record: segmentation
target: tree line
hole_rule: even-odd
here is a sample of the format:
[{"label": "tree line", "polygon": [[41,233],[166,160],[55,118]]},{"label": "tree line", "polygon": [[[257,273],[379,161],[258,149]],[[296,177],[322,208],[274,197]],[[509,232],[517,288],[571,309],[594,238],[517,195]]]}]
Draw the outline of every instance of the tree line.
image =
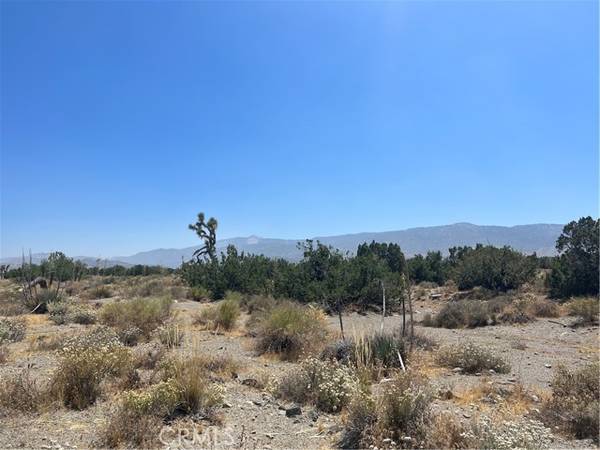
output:
[{"label": "tree line", "polygon": [[449,249],[447,257],[440,252],[432,252],[407,259],[398,245],[372,242],[359,245],[355,254],[351,255],[310,239],[298,244],[303,253],[303,259],[296,262],[239,252],[231,245],[218,257],[215,250],[217,221],[213,218],[206,222],[204,214],[199,214],[197,223],[190,226],[204,242],[195,260],[183,264],[179,273],[190,286],[206,288],[214,299],[222,298],[227,290],[289,298],[305,302],[319,302],[329,305],[341,302],[361,305],[380,304],[383,284],[391,301],[401,298],[408,284],[427,281],[442,285],[451,280],[462,290],[479,286],[496,291],[506,291],[516,289],[532,279],[540,268],[549,271],[548,286],[550,294],[555,297],[567,297],[575,295],[596,295],[598,291],[598,221],[588,217],[567,224],[556,243],[558,257],[538,257],[534,255],[525,255],[508,247],[497,247],[479,244],[474,247],[454,247]]}]

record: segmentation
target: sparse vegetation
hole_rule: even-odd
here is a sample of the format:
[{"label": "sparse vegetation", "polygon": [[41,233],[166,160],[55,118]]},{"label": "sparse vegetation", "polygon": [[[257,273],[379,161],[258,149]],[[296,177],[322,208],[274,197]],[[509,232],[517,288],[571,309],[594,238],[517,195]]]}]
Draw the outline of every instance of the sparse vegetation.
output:
[{"label": "sparse vegetation", "polygon": [[437,363],[448,368],[459,368],[466,373],[479,373],[488,370],[493,370],[498,373],[509,373],[510,367],[507,361],[484,348],[469,342],[443,347],[439,350],[436,356]]},{"label": "sparse vegetation", "polygon": [[121,331],[136,327],[141,330],[144,336],[148,337],[150,333],[167,320],[170,314],[172,302],[169,298],[138,298],[136,299],[110,303],[103,306],[100,312],[100,322]]},{"label": "sparse vegetation", "polygon": [[575,325],[591,325],[599,323],[600,307],[600,301],[596,298],[589,297],[587,298],[580,298],[572,300],[566,304],[569,315],[578,317]]},{"label": "sparse vegetation", "polygon": [[0,382],[0,410],[5,412],[16,411],[26,413],[36,412],[48,405],[49,401],[45,388],[41,386],[32,376],[29,370],[25,369],[18,373],[4,378]]},{"label": "sparse vegetation", "polygon": [[26,329],[25,323],[23,319],[15,318],[10,319],[8,318],[0,318],[0,344],[5,343],[22,341],[24,337]]},{"label": "sparse vegetation", "polygon": [[168,348],[178,347],[182,344],[184,337],[184,333],[178,324],[170,323],[160,327],[156,330],[156,334],[160,343],[164,345]]},{"label": "sparse vegetation", "polygon": [[264,314],[257,324],[257,348],[259,352],[264,353],[272,352],[280,354],[282,358],[293,360],[298,358],[303,353],[307,353],[320,347],[325,344],[325,340],[328,334],[324,313],[316,308],[302,306],[289,302],[285,302],[278,305]]},{"label": "sparse vegetation", "polygon": [[570,370],[563,366],[559,366],[555,372],[552,384],[553,396],[544,406],[542,413],[543,420],[550,426],[558,426],[565,432],[570,434],[579,439],[591,438],[598,442],[600,429],[600,364],[594,363],[578,369]]},{"label": "sparse vegetation", "polygon": [[310,358],[303,361],[298,369],[292,371],[282,378],[277,387],[277,395],[287,400],[302,403],[311,403],[321,410],[328,412],[339,412],[360,389],[359,379],[352,369],[334,360],[324,361],[314,358]]},{"label": "sparse vegetation", "polygon": [[398,448],[418,448],[426,442],[427,425],[431,419],[431,404],[433,397],[431,390],[426,383],[419,381],[417,376],[411,372],[399,373],[393,380],[384,384],[382,390],[374,399],[364,394],[359,395],[351,402],[344,432],[340,444],[341,448],[367,448],[371,446]]},{"label": "sparse vegetation", "polygon": [[196,317],[194,322],[207,328],[215,330],[219,329],[228,331],[234,328],[239,317],[240,313],[240,309],[239,302],[233,299],[222,300],[218,305],[211,305],[203,309]]}]

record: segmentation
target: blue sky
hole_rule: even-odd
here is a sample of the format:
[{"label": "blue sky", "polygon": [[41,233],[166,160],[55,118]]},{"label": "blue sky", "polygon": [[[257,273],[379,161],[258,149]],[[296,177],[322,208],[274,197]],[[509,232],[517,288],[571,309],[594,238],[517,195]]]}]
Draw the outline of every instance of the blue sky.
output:
[{"label": "blue sky", "polygon": [[114,256],[160,247],[180,247],[197,244],[187,226],[201,210],[220,219],[220,238],[251,235],[292,238],[366,231],[382,231],[466,221],[481,224],[562,223],[598,211],[598,2],[558,1],[345,3],[293,2],[5,2],[1,2],[1,255],[8,256],[27,251],[63,250],[73,255]]}]

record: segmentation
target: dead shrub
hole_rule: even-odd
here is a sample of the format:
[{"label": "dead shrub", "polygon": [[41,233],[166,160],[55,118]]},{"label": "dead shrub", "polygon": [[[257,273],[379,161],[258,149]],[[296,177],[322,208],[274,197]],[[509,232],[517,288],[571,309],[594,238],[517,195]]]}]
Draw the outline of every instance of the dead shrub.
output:
[{"label": "dead shrub", "polygon": [[537,298],[531,302],[529,306],[529,310],[530,314],[536,317],[547,318],[556,318],[560,316],[560,308],[557,303],[547,299],[543,299]]},{"label": "dead shrub", "polygon": [[0,410],[9,411],[15,411],[27,413],[31,413],[36,412],[48,405],[49,398],[46,391],[32,376],[29,370],[27,369],[15,375],[6,378],[0,381]]},{"label": "dead shrub", "polygon": [[555,372],[552,384],[553,395],[544,405],[542,412],[542,418],[547,425],[557,426],[563,431],[579,439],[591,438],[598,442],[600,427],[600,363],[594,363],[578,369],[570,370],[563,366],[559,366]]}]

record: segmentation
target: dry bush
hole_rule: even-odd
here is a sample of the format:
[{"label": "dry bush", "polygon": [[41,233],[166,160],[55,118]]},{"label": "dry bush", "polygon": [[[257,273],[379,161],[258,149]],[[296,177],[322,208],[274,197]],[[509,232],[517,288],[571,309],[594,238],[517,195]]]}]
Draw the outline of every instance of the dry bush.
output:
[{"label": "dry bush", "polygon": [[581,326],[597,324],[599,320],[599,310],[600,304],[597,298],[588,297],[590,298],[579,298],[571,300],[566,304],[567,310],[570,316],[577,316],[578,319],[575,325],[581,325]]},{"label": "dry bush", "polygon": [[536,298],[529,305],[529,313],[535,317],[548,318],[556,318],[560,316],[560,308],[557,303],[547,299]]},{"label": "dry bush", "polygon": [[0,318],[0,343],[7,342],[7,343],[20,341],[24,339],[26,330],[26,325],[24,319],[20,318]]},{"label": "dry bush", "polygon": [[508,373],[511,367],[507,361],[484,348],[469,342],[444,347],[439,350],[436,356],[436,362],[443,366],[451,368],[460,368],[467,373],[476,373],[491,369],[498,373]]},{"label": "dry bush", "polygon": [[86,306],[72,302],[66,301],[62,301],[60,302],[56,302],[48,305],[49,319],[58,325],[73,323],[88,325],[96,323],[96,313],[90,308]]},{"label": "dry bush", "polygon": [[135,368],[152,369],[157,367],[164,357],[167,349],[161,344],[153,342],[137,345],[133,350],[133,363]]},{"label": "dry bush", "polygon": [[122,346],[114,336],[105,341],[101,328],[99,333],[84,335],[66,343],[61,352],[59,365],[51,381],[52,394],[68,408],[80,410],[92,405],[101,393],[101,382],[108,377],[127,375],[131,370],[133,363],[130,351]]},{"label": "dry bush", "polygon": [[433,417],[433,418],[427,429],[426,443],[425,448],[438,449],[465,449],[472,448],[471,442],[466,434],[467,430],[463,424],[450,412],[445,411]]},{"label": "dry bush", "polygon": [[585,438],[591,438],[598,442],[600,430],[600,364],[594,363],[578,369],[570,370],[563,366],[559,366],[555,372],[552,384],[553,395],[551,399],[544,404],[542,415],[544,422],[552,426],[558,426],[564,431],[580,439]]},{"label": "dry bush", "polygon": [[300,367],[286,374],[280,381],[276,389],[276,395],[287,400],[302,403],[311,403],[321,410],[328,412],[339,412],[360,389],[360,383],[358,377],[351,368],[336,361],[324,361],[314,358],[309,358],[301,363]]},{"label": "dry bush", "polygon": [[208,329],[217,330],[223,329],[228,331],[234,328],[240,315],[240,311],[239,302],[232,300],[225,300],[216,305],[211,305],[201,310],[199,314],[195,317],[194,324],[201,325]]},{"label": "dry bush", "polygon": [[473,328],[483,326],[495,324],[494,316],[489,309],[488,302],[476,300],[461,300],[446,303],[435,317],[424,317],[423,326],[431,326],[447,328],[451,329],[465,327]]},{"label": "dry bush", "polygon": [[130,411],[121,407],[111,416],[107,425],[101,431],[97,446],[101,448],[115,448],[119,447],[138,448],[158,448],[158,435],[163,425],[163,419],[152,415],[140,415],[134,411]]},{"label": "dry bush", "polygon": [[173,348],[178,347],[182,344],[184,337],[184,333],[182,329],[176,324],[172,323],[168,323],[158,328],[155,332],[158,339],[160,343],[164,345],[168,348]]},{"label": "dry bush", "polygon": [[26,307],[23,302],[23,297],[22,293],[12,290],[4,291],[0,296],[0,316],[15,316],[28,313],[29,311]]},{"label": "dry bush", "polygon": [[156,438],[164,419],[174,413],[180,400],[181,391],[174,380],[162,381],[143,390],[124,392],[117,410],[111,418],[106,428],[102,432],[100,446],[113,448],[125,445],[146,448],[153,448],[156,444]]},{"label": "dry bush", "polygon": [[301,354],[317,350],[325,345],[328,334],[327,322],[324,313],[316,308],[308,307],[289,302],[285,302],[276,306],[261,317],[256,326],[257,342],[257,350],[261,353],[275,352],[279,354],[284,360],[296,360]]},{"label": "dry bush", "polygon": [[85,291],[85,298],[91,300],[103,299],[112,297],[114,295],[112,291],[108,286],[104,285],[99,285]]},{"label": "dry bush", "polygon": [[424,444],[427,436],[427,427],[431,419],[431,407],[433,396],[429,386],[415,373],[410,371],[400,373],[397,377],[383,385],[381,390],[374,400],[362,393],[350,403],[348,416],[340,444],[342,448],[366,448],[370,446],[397,448],[418,448]]},{"label": "dry bush", "polygon": [[37,412],[49,404],[49,399],[47,392],[31,375],[30,371],[27,369],[19,373],[5,378],[0,381],[0,410],[7,412],[14,411],[29,413]]},{"label": "dry bush", "polygon": [[206,418],[216,420],[216,407],[222,403],[223,399],[223,387],[209,381],[207,368],[203,363],[203,358],[193,357],[179,357],[174,358],[162,365],[163,373],[163,380],[167,381],[173,380],[180,393],[177,407],[180,412],[187,414],[198,414]]},{"label": "dry bush", "polygon": [[101,323],[122,331],[135,327],[142,331],[144,336],[148,337],[152,331],[165,322],[169,317],[171,312],[172,300],[168,298],[138,298],[136,299],[111,303],[104,305],[100,312],[99,318]]}]

